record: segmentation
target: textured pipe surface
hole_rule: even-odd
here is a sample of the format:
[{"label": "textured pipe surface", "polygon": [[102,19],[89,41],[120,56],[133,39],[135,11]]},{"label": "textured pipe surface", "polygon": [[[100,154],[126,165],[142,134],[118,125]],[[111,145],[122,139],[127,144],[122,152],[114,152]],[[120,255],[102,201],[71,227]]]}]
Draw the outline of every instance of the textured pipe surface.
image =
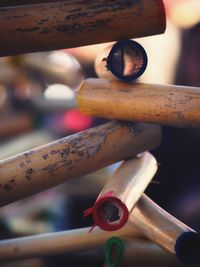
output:
[{"label": "textured pipe surface", "polygon": [[138,1],[132,0],[100,0],[102,1],[94,0],[90,1],[82,0],[74,0],[72,1],[63,1],[57,2],[8,7],[0,7],[0,39],[4,41],[0,41],[0,56],[4,56],[23,53],[45,51],[82,46],[92,44],[108,42],[123,39],[127,39],[152,35],[163,33],[165,30],[166,22],[164,6],[162,0],[142,0]]},{"label": "textured pipe surface", "polygon": [[98,117],[113,119],[118,119],[132,121],[139,121],[179,127],[200,127],[200,88],[169,85],[160,85],[136,83],[125,83],[117,81],[110,81],[102,79],[87,79],[82,85],[78,93],[78,103],[80,110],[82,113]]},{"label": "textured pipe surface", "polygon": [[104,167],[121,160],[126,159],[137,154],[156,147],[160,144],[161,130],[158,126],[134,123],[112,121],[94,128],[78,133],[31,150],[4,160],[0,162],[0,207],[35,193],[39,192],[66,181],[71,178],[79,177]]}]

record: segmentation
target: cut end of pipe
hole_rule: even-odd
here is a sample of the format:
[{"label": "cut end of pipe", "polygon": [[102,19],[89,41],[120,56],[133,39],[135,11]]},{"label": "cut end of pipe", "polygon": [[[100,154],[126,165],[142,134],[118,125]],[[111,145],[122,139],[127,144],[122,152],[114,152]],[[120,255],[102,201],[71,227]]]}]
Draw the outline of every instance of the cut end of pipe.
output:
[{"label": "cut end of pipe", "polygon": [[121,40],[114,44],[107,58],[106,62],[106,67],[114,76],[120,80],[129,82],[135,80],[141,76],[143,74],[146,69],[148,60],[147,55],[143,47],[138,43],[132,40]]},{"label": "cut end of pipe", "polygon": [[194,264],[200,263],[200,234],[195,232],[185,232],[181,235],[180,235],[176,242],[175,246],[175,250],[177,258],[182,262],[189,265]]},{"label": "cut end of pipe", "polygon": [[123,262],[124,254],[124,250],[125,246],[124,242],[120,239],[116,237],[111,237],[106,243],[104,247],[105,259],[106,266],[111,267],[117,267],[121,266],[122,262]]},{"label": "cut end of pipe", "polygon": [[105,197],[100,199],[100,200],[96,202],[93,213],[93,217],[95,224],[96,225],[97,225],[102,229],[108,231],[114,231],[119,229],[123,227],[127,221],[128,219],[129,213],[127,208],[125,204],[121,202],[122,201],[115,197]]}]

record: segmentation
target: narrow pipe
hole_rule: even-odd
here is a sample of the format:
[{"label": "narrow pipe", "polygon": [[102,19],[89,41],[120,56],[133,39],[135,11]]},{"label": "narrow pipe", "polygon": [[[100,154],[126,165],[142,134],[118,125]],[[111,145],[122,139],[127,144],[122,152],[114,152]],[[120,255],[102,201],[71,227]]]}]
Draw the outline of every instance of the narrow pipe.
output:
[{"label": "narrow pipe", "polygon": [[[98,228],[95,229],[92,234],[89,234],[89,228],[84,228],[80,229],[59,232],[55,233],[45,234],[5,240],[0,240],[0,262],[4,261],[8,261],[22,259],[40,257],[44,256],[60,254],[65,253],[77,252],[90,250],[102,247],[108,238],[111,237],[111,233],[109,233]],[[127,223],[127,225],[118,231],[114,232],[115,235],[118,236],[137,238],[142,237],[139,231],[131,225]]]},{"label": "narrow pipe", "polygon": [[30,195],[44,190],[64,182],[72,178],[79,177],[104,167],[121,160],[129,158],[143,152],[154,148],[159,145],[161,136],[160,127],[152,125],[139,124],[124,122],[111,121],[105,124],[64,138],[34,149],[25,152],[7,159],[0,161],[0,207]]},{"label": "narrow pipe", "polygon": [[125,83],[118,81],[112,81],[101,79],[89,79],[83,82],[78,92],[78,105],[82,113],[93,116],[114,119],[133,121],[141,121],[151,123],[157,123],[162,125],[166,125],[180,127],[200,127],[200,88],[169,85],[160,85],[136,83]]},{"label": "narrow pipe", "polygon": [[117,40],[148,36],[162,33],[165,31],[166,21],[164,6],[162,0],[143,0],[137,1],[111,0],[95,0],[91,1],[81,0],[74,0],[72,1],[47,2],[40,4],[34,4],[18,6],[0,7],[0,39],[4,41],[0,41],[0,56],[6,56],[15,54],[54,50],[108,42]]}]

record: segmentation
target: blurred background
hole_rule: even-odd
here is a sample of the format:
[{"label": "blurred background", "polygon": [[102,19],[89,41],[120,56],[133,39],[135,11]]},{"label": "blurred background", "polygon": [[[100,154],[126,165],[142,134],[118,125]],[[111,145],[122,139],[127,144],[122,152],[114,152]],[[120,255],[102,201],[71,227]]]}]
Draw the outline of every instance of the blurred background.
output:
[{"label": "blurred background", "polygon": [[[105,122],[106,120],[88,117],[81,114],[77,109],[75,93],[83,80],[89,77],[96,77],[94,62],[97,55],[107,44],[96,45],[59,51],[21,55],[13,57],[0,58],[0,160],[4,159],[21,152],[97,125]],[[114,165],[86,176],[75,179],[52,189],[0,209],[0,239],[66,230],[93,225],[91,218],[83,219],[83,211],[94,204],[96,197],[117,165]],[[165,0],[167,19],[167,31],[162,35],[137,39],[146,51],[148,58],[148,68],[138,81],[148,83],[185,85],[200,87],[200,0]],[[161,146],[153,152],[159,163],[159,170],[154,179],[157,183],[152,183],[145,192],[154,200],[165,209],[196,230],[200,230],[200,166],[199,162],[200,140],[200,129],[180,129],[169,127],[163,127],[163,141]],[[82,266],[102,266],[104,261],[102,251],[82,253],[78,258],[77,255],[62,255],[40,259],[1,264],[2,267],[7,266],[45,266],[80,266],[80,258]]]}]

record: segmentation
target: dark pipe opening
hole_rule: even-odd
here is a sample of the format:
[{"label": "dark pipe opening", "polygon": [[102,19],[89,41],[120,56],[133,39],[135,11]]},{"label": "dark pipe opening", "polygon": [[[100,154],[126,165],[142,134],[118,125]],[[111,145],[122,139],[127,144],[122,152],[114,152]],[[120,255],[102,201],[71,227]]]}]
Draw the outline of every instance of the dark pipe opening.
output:
[{"label": "dark pipe opening", "polygon": [[185,264],[195,264],[200,263],[200,234],[195,232],[185,232],[181,235],[180,235],[176,242],[175,246],[175,250],[177,258]]},{"label": "dark pipe opening", "polygon": [[101,220],[105,223],[112,223],[119,220],[121,218],[120,214],[120,210],[118,206],[116,204],[109,201],[102,203],[98,208],[98,213],[100,220]]}]

